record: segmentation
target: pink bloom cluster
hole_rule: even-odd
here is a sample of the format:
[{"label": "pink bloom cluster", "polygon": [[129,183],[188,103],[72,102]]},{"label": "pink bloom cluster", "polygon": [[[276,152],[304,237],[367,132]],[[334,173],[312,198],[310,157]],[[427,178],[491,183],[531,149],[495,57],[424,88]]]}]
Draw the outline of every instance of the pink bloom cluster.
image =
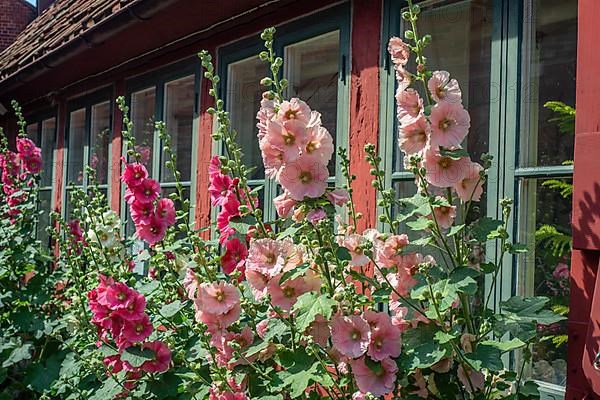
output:
[{"label": "pink bloom cluster", "polygon": [[125,195],[125,199],[129,205],[130,214],[136,228],[136,232],[139,238],[145,241],[151,246],[157,243],[163,239],[166,233],[168,227],[173,225],[176,221],[176,213],[173,201],[168,198],[159,198],[160,192],[160,186],[157,181],[148,177],[148,173],[144,165],[140,163],[133,163],[127,164],[124,158],[122,160],[125,164],[125,168],[120,179],[126,184],[127,188]]},{"label": "pink bloom cluster", "polygon": [[318,198],[325,193],[327,186],[327,179],[329,175],[327,167],[334,151],[333,140],[327,129],[322,126],[320,113],[311,110],[305,102],[297,98],[280,102],[276,100],[269,99],[269,94],[265,93],[261,102],[261,107],[257,114],[259,145],[262,155],[266,175],[275,179],[284,188],[287,197],[297,201],[302,201],[305,197]]},{"label": "pink bloom cluster", "polygon": [[417,91],[409,87],[411,83],[411,75],[404,68],[408,62],[410,51],[408,46],[400,39],[395,37],[389,40],[388,49],[395,68],[398,87],[396,94],[397,114],[399,125],[399,146],[406,155],[405,160],[409,160],[409,155],[418,155],[422,157],[428,183],[438,188],[452,188],[463,201],[479,200],[483,192],[480,174],[482,166],[474,162],[467,156],[454,156],[448,153],[462,148],[461,144],[467,135],[470,127],[470,116],[462,104],[462,94],[457,81],[451,78],[447,71],[435,71],[427,83],[430,97],[434,103],[428,116],[425,112],[424,103]]},{"label": "pink bloom cluster", "polygon": [[[127,371],[130,377],[140,379],[142,372],[153,373],[161,373],[168,370],[171,362],[171,352],[165,343],[157,340],[153,341],[146,341],[153,331],[153,326],[148,316],[145,312],[146,300],[144,296],[124,283],[115,281],[111,278],[99,275],[100,284],[88,293],[89,306],[92,312],[92,323],[97,326],[101,341],[108,343],[111,337],[120,353],[105,358],[104,363],[107,368],[111,368],[111,373],[117,373],[123,370]],[[152,351],[154,356],[152,360],[147,360],[139,367],[134,367],[126,361],[121,360],[121,355],[124,350],[135,345],[140,345],[142,349],[148,349]]]},{"label": "pink bloom cluster", "polygon": [[42,167],[42,163],[41,150],[31,139],[27,138],[19,137],[16,144],[17,149],[16,153],[9,150],[0,155],[0,159],[1,179],[3,191],[7,198],[7,203],[10,208],[8,212],[9,217],[13,218],[21,212],[16,207],[25,200],[26,195],[22,191],[22,187],[33,185],[32,175],[40,174]]}]

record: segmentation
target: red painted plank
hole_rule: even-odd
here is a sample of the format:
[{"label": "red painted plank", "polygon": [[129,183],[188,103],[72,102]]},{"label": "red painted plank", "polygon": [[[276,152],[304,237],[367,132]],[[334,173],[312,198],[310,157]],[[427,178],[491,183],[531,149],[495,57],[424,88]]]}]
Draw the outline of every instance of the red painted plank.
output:
[{"label": "red painted plank", "polygon": [[[64,184],[63,180],[64,170],[64,158],[65,136],[67,113],[66,101],[63,98],[58,101],[57,113],[56,138],[56,146],[54,164],[55,162],[55,172],[53,189],[54,199],[54,212],[61,213],[63,202],[63,188]],[[54,247],[55,255],[58,255],[59,249],[57,242]],[[54,226],[58,229],[58,223]]]},{"label": "red painted plank", "polygon": [[[113,133],[111,148],[112,164],[110,167],[110,191],[111,189],[110,203],[111,209],[115,211],[118,215],[120,213],[121,199],[121,186],[120,177],[121,167],[120,158],[122,154],[122,139],[121,135],[122,125],[122,118],[123,116],[116,103],[113,103],[113,121],[112,127]],[[114,102],[116,98],[125,94],[125,84],[124,80],[120,80],[114,83],[114,93],[113,102]]]}]

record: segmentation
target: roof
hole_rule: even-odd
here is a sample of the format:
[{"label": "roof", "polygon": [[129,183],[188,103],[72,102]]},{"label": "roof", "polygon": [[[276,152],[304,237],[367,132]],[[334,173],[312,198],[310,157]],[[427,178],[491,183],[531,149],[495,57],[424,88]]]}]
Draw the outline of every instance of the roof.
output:
[{"label": "roof", "polygon": [[143,0],[57,0],[27,26],[25,30],[19,34],[14,42],[0,54],[0,81],[4,79],[30,64],[66,45],[83,34],[92,30],[110,17]]}]

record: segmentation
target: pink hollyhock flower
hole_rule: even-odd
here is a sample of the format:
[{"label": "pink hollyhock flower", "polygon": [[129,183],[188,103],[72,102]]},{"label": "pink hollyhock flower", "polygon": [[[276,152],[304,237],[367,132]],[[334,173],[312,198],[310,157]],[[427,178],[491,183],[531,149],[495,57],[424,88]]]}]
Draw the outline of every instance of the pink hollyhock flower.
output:
[{"label": "pink hollyhock flower", "polygon": [[156,209],[154,214],[157,219],[167,226],[172,226],[176,221],[176,213],[174,204],[172,200],[168,198],[162,198],[157,201],[156,205]]},{"label": "pink hollyhock flower", "polygon": [[141,183],[133,188],[133,193],[136,200],[142,203],[147,203],[152,202],[158,198],[160,191],[160,186],[158,182],[154,179],[146,178],[141,181]]},{"label": "pink hollyhock flower", "polygon": [[271,296],[271,301],[273,305],[279,307],[285,311],[290,311],[292,307],[295,303],[298,297],[308,291],[307,285],[302,277],[293,279],[289,279],[280,285],[279,282],[282,275],[277,275],[270,280],[267,285],[267,291]]},{"label": "pink hollyhock flower", "polygon": [[256,118],[258,121],[256,125],[258,129],[258,134],[259,142],[266,134],[266,126],[268,121],[272,120],[275,116],[275,101],[269,98],[270,96],[269,92],[264,92],[261,101],[261,105],[257,113]]},{"label": "pink hollyhock flower", "polygon": [[117,374],[123,370],[123,364],[118,353],[114,355],[105,357],[103,360],[103,362],[105,366],[111,373],[116,374]]},{"label": "pink hollyhock flower", "polygon": [[195,299],[199,287],[199,283],[195,273],[191,268],[187,268],[183,283],[185,289],[189,299]]},{"label": "pink hollyhock flower", "polygon": [[367,400],[367,398],[366,394],[362,393],[359,391],[358,391],[352,394],[352,400]]},{"label": "pink hollyhock flower", "polygon": [[460,199],[466,202],[469,201],[479,201],[483,192],[483,180],[480,175],[480,172],[483,171],[483,167],[477,163],[471,162],[467,167],[465,176],[458,182],[454,186],[455,189]]},{"label": "pink hollyhock flower", "polygon": [[410,49],[408,45],[401,39],[397,37],[391,37],[388,43],[388,51],[391,56],[393,63],[397,65],[405,66],[408,62],[410,55]]},{"label": "pink hollyhock flower", "polygon": [[137,201],[134,196],[134,201],[130,204],[130,210],[131,218],[135,225],[146,224],[150,224],[151,219],[154,213],[154,204],[151,202],[144,203]]},{"label": "pink hollyhock flower", "polygon": [[115,314],[124,319],[131,320],[137,320],[143,316],[146,305],[146,300],[144,296],[138,292],[130,288],[131,292],[127,305],[123,308],[118,309]]},{"label": "pink hollyhock flower", "polygon": [[302,150],[302,147],[306,141],[306,125],[297,120],[291,120],[281,124],[279,121],[269,121],[267,124],[267,133],[262,140],[262,142],[268,142],[269,145],[281,151],[281,159],[284,163],[294,161],[299,157]]},{"label": "pink hollyhock flower", "polygon": [[569,268],[568,264],[562,263],[558,263],[554,270],[552,274],[555,279],[568,279],[570,275]]},{"label": "pink hollyhock flower", "polygon": [[232,309],[237,304],[240,302],[240,295],[238,289],[234,286],[221,281],[222,282],[204,283],[200,286],[200,292],[199,297],[204,311],[213,314],[223,314]]},{"label": "pink hollyhock flower", "polygon": [[387,313],[379,313],[369,310],[364,313],[364,317],[371,327],[371,341],[367,353],[370,358],[376,361],[380,361],[388,357],[396,358],[401,354],[401,333],[399,329],[393,325],[391,319]]},{"label": "pink hollyhock flower", "polygon": [[364,266],[371,260],[365,255],[361,246],[365,244],[365,239],[360,235],[356,234],[352,234],[345,237],[342,243],[342,246],[348,249],[352,257],[349,264],[353,266]]},{"label": "pink hollyhock flower", "polygon": [[456,79],[450,79],[450,74],[446,71],[434,71],[428,82],[428,88],[432,97],[436,102],[440,102],[444,101],[452,103],[462,103],[461,97],[462,95],[460,88]]},{"label": "pink hollyhock flower", "polygon": [[273,201],[276,211],[279,217],[284,218],[289,218],[291,215],[294,207],[297,203],[297,201],[291,198],[288,193],[284,191],[282,194],[274,198]]},{"label": "pink hollyhock flower", "polygon": [[224,314],[214,314],[202,311],[197,309],[195,317],[197,321],[202,322],[206,324],[208,328],[208,332],[215,334],[220,334],[226,331],[225,330],[239,319],[241,314],[241,306],[238,302],[236,305]]},{"label": "pink hollyhock flower", "polygon": [[126,320],[121,331],[121,340],[125,340],[130,343],[142,342],[148,337],[149,337],[153,330],[153,326],[147,314],[143,313],[140,319],[132,320]]},{"label": "pink hollyhock flower", "polygon": [[208,188],[211,198],[211,204],[214,206],[223,205],[227,200],[229,196],[232,192],[232,180],[230,176],[219,173],[214,173],[213,175],[209,174],[210,183],[209,190]]},{"label": "pink hollyhock flower", "polygon": [[339,188],[327,193],[327,197],[331,203],[335,205],[340,206],[346,205],[350,198],[348,191],[345,189]]},{"label": "pink hollyhock flower", "polygon": [[405,318],[408,314],[408,308],[399,306],[400,303],[397,301],[390,301],[390,308],[393,314],[391,320],[393,325],[397,327],[398,330],[402,333],[406,331],[411,327],[411,323]]},{"label": "pink hollyhock flower", "polygon": [[379,362],[379,368],[377,372],[367,366],[365,360],[365,356],[358,359],[350,361],[352,367],[352,371],[356,381],[359,390],[364,393],[370,393],[376,397],[380,397],[392,392],[395,387],[396,376],[398,369],[396,362],[390,358],[385,358]]},{"label": "pink hollyhock flower", "polygon": [[130,288],[125,284],[121,282],[116,282],[107,287],[106,290],[105,295],[101,297],[99,292],[99,300],[101,304],[107,306],[112,310],[126,309],[129,304],[136,296],[137,292]]},{"label": "pink hollyhock flower", "polygon": [[268,329],[269,319],[265,319],[261,321],[256,325],[256,331],[258,335],[261,339],[264,339],[268,331]]},{"label": "pink hollyhock flower", "polygon": [[459,146],[468,133],[470,126],[470,116],[460,103],[441,102],[432,107],[430,118],[432,133],[430,137],[431,145],[438,146],[450,147]]},{"label": "pink hollyhock flower", "polygon": [[471,162],[468,158],[462,157],[457,160],[447,156],[442,156],[436,148],[436,150],[429,148],[425,153],[424,162],[424,166],[426,170],[425,178],[431,185],[442,188],[451,187],[462,181],[469,170],[469,166]]},{"label": "pink hollyhock flower", "polygon": [[410,243],[407,234],[401,234],[399,235],[391,235],[383,242],[381,246],[381,250],[386,257],[391,258],[401,254],[404,248]]},{"label": "pink hollyhock flower", "polygon": [[425,117],[422,115],[418,118],[409,122],[409,123],[401,125],[399,129],[399,148],[407,154],[415,154],[425,149],[428,139],[431,134],[431,128]]},{"label": "pink hollyhock flower", "polygon": [[141,224],[136,227],[136,233],[138,237],[146,242],[151,246],[152,246],[161,241],[162,241],[165,236],[167,228],[163,221],[159,220],[154,214],[150,219],[149,223],[145,224]]},{"label": "pink hollyhock flower", "polygon": [[248,251],[246,247],[239,239],[234,237],[226,242],[225,247],[226,249],[225,253],[221,258],[221,264],[223,271],[227,274],[231,274],[234,270],[238,270],[243,271],[246,259],[248,255]]},{"label": "pink hollyhock flower", "polygon": [[334,150],[333,139],[327,129],[318,125],[317,126],[313,126],[307,129],[307,134],[306,143],[303,150],[305,153],[314,157],[323,165],[327,165],[331,159]]},{"label": "pink hollyhock flower", "polygon": [[291,120],[297,120],[302,122],[306,125],[308,123],[311,115],[311,111],[308,105],[303,101],[297,98],[293,98],[288,101],[284,101],[280,104],[277,116],[280,119],[284,121]]},{"label": "pink hollyhock flower", "polygon": [[282,243],[283,242],[268,238],[256,239],[251,240],[245,267],[249,270],[257,271],[270,278],[273,277],[281,272],[284,266],[285,261],[281,255],[282,248],[281,247]]},{"label": "pink hollyhock flower", "polygon": [[[128,188],[133,188],[139,186],[144,180],[148,178],[148,174],[147,170],[145,166],[139,163],[135,162],[136,163],[126,164],[125,169],[121,177],[122,182],[126,184]],[[123,157],[123,162],[125,162]]]},{"label": "pink hollyhock flower", "polygon": [[315,317],[315,319],[310,325],[307,333],[312,336],[314,342],[324,348],[327,347],[328,341],[331,335],[328,321],[320,314]]},{"label": "pink hollyhock flower", "polygon": [[423,101],[416,90],[410,88],[396,93],[397,111],[397,117],[399,122],[403,125],[411,124],[423,115]]},{"label": "pink hollyhock flower", "polygon": [[352,358],[360,357],[367,351],[371,338],[371,331],[369,325],[365,319],[358,315],[345,316],[341,315],[337,315],[332,319],[331,328],[332,341],[334,348],[342,354]]},{"label": "pink hollyhock flower", "polygon": [[325,211],[321,208],[318,209],[309,211],[306,216],[307,220],[313,225],[315,225],[320,221],[326,219],[327,215]]},{"label": "pink hollyhock flower", "polygon": [[327,167],[312,157],[307,155],[303,155],[297,159],[294,163],[286,164],[283,168],[279,177],[281,186],[289,192],[290,197],[301,202],[306,197],[313,198],[317,198],[323,195],[327,187],[327,180],[329,173]]},{"label": "pink hollyhock flower", "polygon": [[142,344],[142,349],[149,349],[154,352],[153,359],[148,361],[146,361],[142,364],[141,369],[146,372],[151,373],[162,373],[168,371],[171,360],[171,352],[165,343],[157,340],[156,341],[148,342]]},{"label": "pink hollyhock flower", "polygon": [[438,225],[443,229],[447,229],[451,227],[454,222],[456,215],[456,206],[444,206],[440,205],[433,208],[433,212],[437,221]]},{"label": "pink hollyhock flower", "polygon": [[399,299],[398,295],[405,297],[409,295],[410,291],[417,283],[417,282],[412,276],[409,272],[401,268],[400,267],[397,273],[388,273],[387,278],[390,282],[394,290],[391,295],[392,301],[398,301]]},{"label": "pink hollyhock flower", "polygon": [[266,293],[268,283],[270,278],[267,275],[255,270],[250,269],[247,267],[245,274],[246,279],[252,291],[254,296],[257,301],[263,298]]},{"label": "pink hollyhock flower", "polygon": [[28,138],[21,138],[21,137],[16,139],[16,147],[18,152],[22,157],[27,158],[33,155],[35,151],[36,147],[35,143],[30,139]]},{"label": "pink hollyhock flower", "polygon": [[259,145],[263,162],[265,169],[265,175],[270,178],[278,179],[280,173],[283,167],[284,163],[284,151],[274,146],[267,140],[266,141],[266,136],[260,140]]}]

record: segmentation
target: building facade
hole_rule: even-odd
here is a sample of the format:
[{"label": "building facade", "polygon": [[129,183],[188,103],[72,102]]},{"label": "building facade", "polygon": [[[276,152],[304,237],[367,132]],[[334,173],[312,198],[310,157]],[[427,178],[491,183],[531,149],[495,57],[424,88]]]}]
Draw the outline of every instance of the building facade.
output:
[{"label": "building facade", "polygon": [[[251,184],[264,186],[261,202],[267,215],[275,216],[271,201],[278,188],[265,178],[255,133],[255,118],[262,90],[258,83],[269,71],[257,57],[262,45],[258,34],[266,27],[277,26],[275,48],[284,58],[283,76],[290,81],[287,95],[301,97],[323,114],[323,122],[333,135],[337,146],[348,147],[363,226],[377,226],[377,202],[363,148],[366,143],[375,143],[383,159],[388,181],[402,197],[414,194],[413,176],[405,171],[397,143],[395,112],[395,80],[386,49],[388,37],[402,35],[404,0],[228,0],[57,0],[45,8],[0,55],[0,105],[9,110],[10,99],[18,99],[26,113],[28,134],[36,139],[44,155],[41,195],[44,219],[52,209],[68,218],[70,211],[69,191],[90,184],[84,167],[91,166],[113,209],[126,218],[120,174],[122,116],[114,101],[119,96],[126,96],[139,152],[166,194],[174,188],[174,178],[164,166],[161,142],[153,128],[154,121],[165,121],[197,226],[211,224],[207,168],[211,156],[222,151],[211,141],[212,119],[205,111],[212,104],[196,53],[204,48],[212,53],[222,78],[221,93],[244,150],[247,164],[256,165]],[[495,158],[480,213],[496,216],[500,213],[499,200],[508,196],[516,201],[510,231],[532,250],[527,255],[507,258],[495,302],[516,294],[551,296],[555,309],[566,314],[571,306],[568,267],[571,263],[571,203],[575,131],[557,125],[552,111],[543,105],[556,100],[574,107],[579,88],[577,80],[587,65],[578,64],[578,49],[582,48],[580,16],[595,9],[592,0],[421,0],[420,30],[432,34],[433,42],[426,54],[432,67],[447,70],[460,82],[464,100],[471,115],[471,132],[466,146],[477,161],[486,152]],[[568,399],[582,399],[591,389],[581,366],[586,316],[583,312],[567,353],[567,324],[550,328],[536,349],[528,373],[540,382],[546,399],[563,398],[568,383]],[[16,123],[8,110],[0,117],[1,125],[14,136]],[[335,159],[329,167],[332,182],[341,174]],[[600,38],[600,31],[590,23],[589,28]],[[37,236],[50,242],[41,228]],[[518,362],[519,353],[506,362]],[[491,257],[496,249],[486,249]]]}]

